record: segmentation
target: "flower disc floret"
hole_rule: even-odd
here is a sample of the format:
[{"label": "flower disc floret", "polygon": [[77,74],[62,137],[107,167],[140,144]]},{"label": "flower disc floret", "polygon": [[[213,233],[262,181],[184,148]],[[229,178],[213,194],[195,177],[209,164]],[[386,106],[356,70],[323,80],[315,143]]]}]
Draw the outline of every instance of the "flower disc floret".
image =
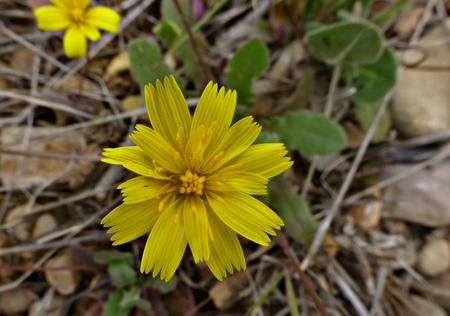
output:
[{"label": "flower disc floret", "polygon": [[195,263],[206,262],[212,273],[220,280],[232,273],[246,268],[245,257],[236,233],[263,246],[269,245],[270,239],[268,235],[276,235],[275,230],[283,226],[283,221],[266,205],[250,195],[267,194],[267,180],[288,169],[292,164],[284,146],[280,143],[252,145],[262,128],[249,116],[231,125],[236,105],[236,92],[218,88],[217,84],[209,83],[202,94],[192,119],[184,97],[172,75],[162,83],[158,80],[155,87],[149,84],[145,88],[145,100],[152,128],[138,124],[129,138],[137,145],[104,150],[102,162],[123,166],[140,175],[118,186],[124,198],[123,204],[111,211],[101,222],[113,236],[114,245],[123,244],[150,232],[142,257],[141,272],[156,274],[166,281],[173,276],[183,257],[188,244]]},{"label": "flower disc floret", "polygon": [[197,173],[193,173],[189,170],[186,170],[185,174],[179,177],[181,184],[178,190],[179,194],[188,194],[203,195],[204,183],[207,177],[203,176],[198,176]]}]

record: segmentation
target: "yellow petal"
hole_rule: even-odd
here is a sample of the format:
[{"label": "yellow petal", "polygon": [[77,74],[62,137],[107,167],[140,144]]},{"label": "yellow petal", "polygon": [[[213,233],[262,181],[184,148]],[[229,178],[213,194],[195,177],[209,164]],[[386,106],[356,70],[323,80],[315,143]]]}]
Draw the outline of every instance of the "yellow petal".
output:
[{"label": "yellow petal", "polygon": [[266,178],[271,178],[283,172],[291,167],[293,163],[288,156],[286,158],[287,151],[282,143],[268,143],[264,144],[259,144],[251,146],[245,151],[228,162],[226,165],[233,165],[237,163],[244,164],[238,170],[260,175]]},{"label": "yellow petal", "polygon": [[196,130],[191,133],[189,140],[186,145],[185,150],[184,159],[185,157],[185,165],[189,167],[192,172],[197,172],[200,166],[202,165],[203,161],[204,152],[207,145],[206,142],[204,145],[202,139],[205,135],[206,129],[203,125],[197,128]]},{"label": "yellow petal", "polygon": [[86,20],[86,23],[96,27],[102,30],[114,33],[118,33],[119,30],[120,16],[119,14],[110,8],[103,6],[96,6],[88,9],[85,16]]},{"label": "yellow petal", "polygon": [[33,11],[36,18],[38,28],[45,31],[55,31],[64,29],[69,27],[71,24],[69,13],[62,9],[58,7],[50,6],[42,6],[37,8]]},{"label": "yellow petal", "polygon": [[87,24],[80,24],[79,27],[81,31],[86,37],[92,41],[95,41],[99,39],[101,35],[99,29],[94,26]]},{"label": "yellow petal", "polygon": [[124,198],[123,201],[125,204],[129,204],[140,203],[160,196],[173,191],[179,186],[173,181],[162,180],[145,177],[139,176],[141,177],[136,177],[125,182],[118,186],[118,189],[122,189],[121,192]]},{"label": "yellow petal", "polygon": [[166,141],[183,154],[188,139],[190,134],[191,119],[187,104],[185,99],[173,76],[164,78],[164,87],[158,79],[156,83],[156,90],[153,85],[149,84],[145,86],[145,101],[150,120],[154,129],[163,136]]},{"label": "yellow petal", "polygon": [[183,208],[182,212],[185,232],[187,240],[193,255],[195,263],[197,263],[210,259],[210,253],[208,241],[208,220],[204,203],[198,196],[192,196],[184,199]]},{"label": "yellow petal", "polygon": [[54,5],[62,9],[70,10],[73,9],[77,9],[86,10],[90,3],[90,0],[50,0]]},{"label": "yellow petal", "polygon": [[92,0],[72,0],[73,3],[75,8],[79,8],[83,10],[86,10],[88,7],[91,1]]},{"label": "yellow petal", "polygon": [[162,136],[154,130],[143,125],[137,124],[136,126],[136,130],[130,135],[130,139],[137,145],[149,156],[159,165],[169,171],[175,173],[181,173],[185,170],[181,170],[175,163],[174,159],[176,152],[174,148],[166,142]]},{"label": "yellow petal", "polygon": [[212,173],[221,168],[228,161],[245,151],[255,141],[261,130],[261,126],[254,122],[252,117],[246,117],[237,122],[229,129],[216,150],[208,158],[205,152],[205,162],[209,161],[215,155],[220,152],[224,153],[222,157],[211,167],[202,170],[203,173]]},{"label": "yellow petal", "polygon": [[73,5],[72,0],[50,0],[50,2],[54,4],[57,7],[66,11],[73,8]]},{"label": "yellow petal", "polygon": [[241,271],[246,269],[246,263],[242,248],[239,242],[235,232],[222,222],[212,210],[208,210],[208,218],[210,226],[210,241],[209,245],[210,249],[210,259],[205,261],[213,274],[221,281],[227,276],[227,271],[231,274],[233,274],[234,270]]},{"label": "yellow petal", "polygon": [[273,228],[278,229],[283,225],[282,220],[269,208],[264,204],[256,199],[244,193],[238,192],[220,192],[219,197],[212,195],[206,190],[207,201],[217,216],[229,227],[244,237],[264,246],[268,246],[270,239],[266,234],[275,235]]},{"label": "yellow petal", "polygon": [[245,193],[252,195],[262,195],[267,194],[266,186],[268,179],[258,174],[240,171],[231,171],[218,174],[214,174],[208,177],[206,182],[206,186],[208,190],[217,191],[219,192],[224,191],[237,191]]},{"label": "yellow petal", "polygon": [[141,203],[135,204],[123,204],[117,207],[102,219],[101,224],[107,227],[111,227],[108,231],[108,233],[115,233],[110,240],[114,241],[113,245],[119,245],[133,240],[151,231],[151,230],[159,217],[162,213],[158,211],[158,205],[160,201],[155,199]]},{"label": "yellow petal", "polygon": [[183,218],[180,214],[182,207],[182,201],[179,199],[170,205],[161,215],[154,226],[147,241],[143,254],[141,265],[141,273],[148,273],[153,270],[153,278],[159,273],[162,280],[168,281],[174,274],[181,261],[187,245],[187,241],[183,223]]},{"label": "yellow petal", "polygon": [[63,46],[67,57],[72,58],[82,58],[86,56],[87,48],[87,41],[85,36],[77,26],[71,26],[65,33],[63,39]]},{"label": "yellow petal", "polygon": [[154,171],[154,165],[151,158],[145,154],[143,150],[137,146],[124,146],[126,147],[112,148],[105,148],[103,154],[106,157],[101,159],[101,161],[107,163],[115,165],[121,165],[125,168],[140,175],[160,179],[170,179],[170,177],[168,176]]},{"label": "yellow petal", "polygon": [[207,128],[211,126],[215,121],[217,125],[214,130],[209,147],[205,151],[205,158],[215,151],[220,142],[224,137],[230,125],[234,115],[236,104],[236,92],[229,90],[225,93],[225,88],[223,87],[218,92],[218,85],[211,82],[207,86],[201,96],[193,117],[191,131],[196,130],[199,126],[203,125]]}]

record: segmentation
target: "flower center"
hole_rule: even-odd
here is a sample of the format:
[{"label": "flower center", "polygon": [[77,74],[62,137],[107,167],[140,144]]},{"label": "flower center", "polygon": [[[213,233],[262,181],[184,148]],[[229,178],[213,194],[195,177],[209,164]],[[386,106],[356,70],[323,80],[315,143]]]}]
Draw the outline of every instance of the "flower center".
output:
[{"label": "flower center", "polygon": [[204,184],[203,184],[206,180],[206,176],[198,176],[197,173],[193,173],[189,170],[187,170],[183,176],[182,174],[179,178],[181,182],[181,184],[178,190],[179,194],[192,194],[201,195],[203,194]]},{"label": "flower center", "polygon": [[81,24],[85,22],[85,14],[84,10],[80,9],[74,9],[70,10],[71,19],[74,23],[79,24]]}]

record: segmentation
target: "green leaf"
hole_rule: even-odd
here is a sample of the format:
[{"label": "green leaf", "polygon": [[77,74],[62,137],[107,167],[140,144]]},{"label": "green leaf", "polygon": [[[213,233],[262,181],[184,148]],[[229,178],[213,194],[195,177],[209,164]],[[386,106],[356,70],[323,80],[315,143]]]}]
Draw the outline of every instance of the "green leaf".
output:
[{"label": "green leaf", "polygon": [[306,201],[299,196],[292,186],[287,183],[283,176],[280,175],[274,178],[269,181],[268,188],[270,203],[277,211],[278,214],[283,221],[285,225],[284,229],[290,237],[299,242],[303,242],[307,243],[311,242],[316,230],[316,225]]},{"label": "green leaf", "polygon": [[397,66],[395,55],[389,48],[385,48],[382,55],[375,63],[357,67],[356,70],[359,76],[354,79],[353,86],[357,87],[357,92],[351,97],[355,100],[362,102],[375,102],[383,98],[390,89],[394,86],[396,78]]},{"label": "green leaf", "polygon": [[133,257],[130,253],[126,252],[110,251],[101,251],[94,259],[94,261],[99,264],[107,264],[111,262],[122,262],[126,263],[130,265],[133,263]]},{"label": "green leaf", "polygon": [[150,306],[149,302],[144,300],[139,297],[140,292],[140,288],[137,286],[132,286],[130,289],[123,292],[124,293],[122,299],[120,303],[120,307],[123,309],[130,309],[135,307],[139,307],[140,309],[147,310],[151,307]]},{"label": "green leaf", "polygon": [[[356,110],[356,116],[362,128],[367,131],[371,123],[380,104],[380,102],[371,103],[363,102],[355,102]],[[372,142],[378,142],[384,139],[390,129],[392,125],[392,121],[389,112],[385,111],[382,116],[378,124],[375,132],[372,138]]]},{"label": "green leaf", "polygon": [[346,138],[343,129],[337,124],[327,117],[321,114],[317,115],[312,114],[306,111],[289,113],[282,117],[277,117],[269,121],[261,121],[262,126],[268,131],[276,132],[279,136],[281,141],[285,143],[286,147],[290,149],[302,150],[305,154],[329,154],[342,149],[346,146]]},{"label": "green leaf", "polygon": [[266,68],[268,64],[268,51],[266,45],[259,39],[255,38],[248,42],[236,51],[225,72],[228,87],[237,91],[237,102],[247,106],[251,106],[253,101],[252,82],[253,77],[259,76]]},{"label": "green leaf", "polygon": [[108,267],[108,271],[111,277],[113,283],[115,287],[121,289],[129,285],[131,285],[137,282],[136,272],[134,270],[129,264],[122,261],[112,261]]},{"label": "green leaf", "polygon": [[363,16],[366,16],[367,14],[368,9],[370,5],[371,5],[373,1],[374,3],[374,0],[361,0]]},{"label": "green leaf", "polygon": [[181,30],[173,23],[167,20],[161,20],[159,24],[155,27],[154,31],[168,46],[173,45],[180,37]]},{"label": "green leaf", "polygon": [[[181,17],[178,12],[173,0],[163,0],[161,4],[161,14],[163,18],[172,22],[175,23],[182,32],[185,32],[185,28]],[[194,18],[191,5],[189,0],[178,0],[188,24],[191,26],[194,24]]]},{"label": "green leaf", "polygon": [[[193,81],[196,88],[202,86],[202,83],[199,66],[197,60],[196,53],[192,47],[190,41],[180,41],[182,37],[172,45],[168,43],[167,44],[178,47],[173,52],[176,59],[181,61],[184,67],[184,71],[187,77]],[[177,27],[180,32],[180,36],[188,35],[187,34],[184,24],[177,10],[173,0],[162,0],[161,9],[162,18]],[[178,0],[182,9],[189,26],[191,27],[194,23],[194,18],[191,5],[189,0]],[[193,35],[194,36],[201,54],[200,58],[202,58],[207,65],[209,56],[206,52],[206,41],[201,32]]]},{"label": "green leaf", "polygon": [[148,276],[148,277],[145,281],[145,285],[153,287],[158,289],[160,293],[165,294],[172,292],[176,287],[177,283],[176,278],[172,278],[168,281],[161,280],[159,277],[154,277]]},{"label": "green leaf", "polygon": [[120,303],[123,295],[123,291],[116,291],[110,293],[108,300],[103,306],[102,316],[128,316],[132,308],[125,309],[121,308]]},{"label": "green leaf", "polygon": [[169,66],[163,62],[160,49],[156,44],[143,40],[135,40],[130,43],[128,48],[129,52],[132,73],[142,88],[148,83],[155,85],[157,79],[163,80],[164,76],[169,76],[172,72]]},{"label": "green leaf", "polygon": [[374,25],[364,21],[346,21],[329,25],[307,33],[305,41],[317,58],[324,61],[329,64],[334,65],[341,63],[362,65],[375,62],[381,54],[383,49],[383,38],[378,28]]},{"label": "green leaf", "polygon": [[254,144],[271,143],[278,143],[281,141],[279,135],[276,133],[272,132],[262,131],[258,136],[254,143]]},{"label": "green leaf", "polygon": [[397,17],[402,13],[406,11],[410,6],[412,1],[410,0],[400,0],[396,1],[393,1],[391,5],[386,7],[374,16],[371,20],[374,24],[382,25],[393,20],[393,19]]}]

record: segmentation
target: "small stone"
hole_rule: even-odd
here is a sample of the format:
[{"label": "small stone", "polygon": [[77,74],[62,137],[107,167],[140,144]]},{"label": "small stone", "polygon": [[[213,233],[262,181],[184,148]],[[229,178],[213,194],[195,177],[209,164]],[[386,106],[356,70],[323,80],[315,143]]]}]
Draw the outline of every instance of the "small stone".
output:
[{"label": "small stone", "polygon": [[[396,89],[391,109],[392,118],[395,126],[400,133],[407,137],[413,137],[425,135],[450,129],[450,91],[447,84],[450,80],[450,72],[445,71],[425,70],[419,70],[412,68],[405,70],[397,80]],[[450,49],[446,42],[442,40],[440,45],[429,45],[429,43],[438,41],[448,36],[446,28],[441,23],[437,23],[419,42],[417,45],[426,49],[426,55],[422,52],[418,50],[414,52],[406,62],[413,63],[426,56],[426,60],[416,68],[439,65],[442,69],[450,66]]]},{"label": "small stone", "polygon": [[382,208],[382,203],[378,202],[374,202],[376,203],[359,204],[352,207],[345,215],[353,218],[356,225],[362,229],[366,230],[374,228],[378,226],[381,218]]},{"label": "small stone", "polygon": [[[383,218],[388,219],[394,219],[429,227],[442,227],[450,224],[450,180],[448,176],[450,172],[450,163],[447,161],[442,163],[438,163],[427,169],[416,172],[394,183],[384,190],[383,199],[390,202],[385,204],[383,210]],[[386,165],[377,177],[381,182],[394,176],[410,170],[411,165],[405,164]]]},{"label": "small stone", "polygon": [[50,270],[52,269],[45,270],[45,277],[48,283],[54,287],[60,295],[67,295],[72,294],[75,290],[78,284],[79,278],[79,271],[71,270],[70,267],[76,266],[76,262],[74,258],[68,254],[61,254],[57,256],[52,258],[46,262],[45,267],[48,268],[64,267],[66,269],[60,270]]},{"label": "small stone", "polygon": [[14,236],[21,241],[25,241],[29,239],[30,235],[31,228],[31,224],[30,220],[22,216],[26,214],[26,206],[20,206],[11,210],[7,215],[5,219],[6,224],[12,225]]},{"label": "small stone", "polygon": [[32,236],[33,238],[37,238],[53,231],[57,228],[58,224],[55,218],[50,214],[41,214],[37,219],[34,227],[32,232]]},{"label": "small stone", "polygon": [[21,313],[27,311],[29,307],[38,297],[31,291],[27,289],[21,288],[17,288],[10,291],[5,292],[1,293],[0,298],[0,313],[9,314],[17,313]]},{"label": "small stone", "polygon": [[433,277],[441,274],[447,271],[450,267],[450,247],[449,242],[443,239],[432,239],[425,244],[422,248],[419,253],[418,265],[417,266],[419,271],[423,273],[424,275]]}]

